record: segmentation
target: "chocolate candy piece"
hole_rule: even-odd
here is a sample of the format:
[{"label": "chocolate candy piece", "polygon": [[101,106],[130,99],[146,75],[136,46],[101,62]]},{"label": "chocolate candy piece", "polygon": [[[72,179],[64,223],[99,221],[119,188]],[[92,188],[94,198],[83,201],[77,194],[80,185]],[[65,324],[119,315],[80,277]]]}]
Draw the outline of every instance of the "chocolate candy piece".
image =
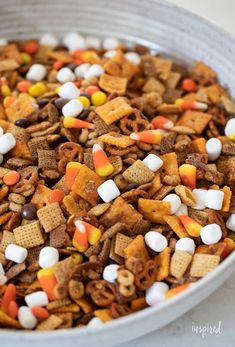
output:
[{"label": "chocolate candy piece", "polygon": [[21,214],[24,219],[28,220],[32,220],[36,218],[36,215],[37,209],[36,205],[32,203],[27,203],[29,204],[25,204],[22,209]]},{"label": "chocolate candy piece", "polygon": [[19,119],[15,121],[15,125],[22,128],[27,128],[31,123],[29,119],[25,118],[20,118],[22,119]]},{"label": "chocolate candy piece", "polygon": [[41,108],[47,105],[50,100],[48,98],[45,98],[38,100],[38,104],[40,108]]},{"label": "chocolate candy piece", "polygon": [[61,98],[59,98],[55,100],[54,103],[57,108],[58,109],[62,109],[64,105],[68,102],[68,100]]},{"label": "chocolate candy piece", "polygon": [[82,112],[80,113],[79,118],[82,119],[86,119],[90,112],[90,109],[86,107],[84,107]]}]

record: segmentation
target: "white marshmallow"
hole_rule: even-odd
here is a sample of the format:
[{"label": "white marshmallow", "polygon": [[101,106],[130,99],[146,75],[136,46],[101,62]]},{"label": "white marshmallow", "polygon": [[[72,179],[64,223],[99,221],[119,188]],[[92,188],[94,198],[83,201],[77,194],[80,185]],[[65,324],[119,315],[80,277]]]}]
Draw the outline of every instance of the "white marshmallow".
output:
[{"label": "white marshmallow", "polygon": [[66,83],[62,85],[59,89],[58,95],[62,98],[70,100],[73,99],[77,98],[80,94],[80,90],[77,87],[73,82],[66,82]]},{"label": "white marshmallow", "polygon": [[104,39],[103,42],[103,48],[107,50],[112,50],[116,49],[119,45],[120,43],[118,39],[110,37],[110,38],[108,37]]},{"label": "white marshmallow", "polygon": [[111,201],[120,195],[120,192],[117,186],[113,180],[111,178],[103,183],[98,187],[97,191],[102,200],[107,203]]},{"label": "white marshmallow", "polygon": [[208,159],[211,161],[214,161],[218,159],[221,153],[222,149],[222,144],[220,140],[216,138],[210,138],[206,143],[206,151],[208,155]]},{"label": "white marshmallow", "polygon": [[39,291],[32,293],[25,296],[25,301],[27,305],[31,308],[35,307],[36,306],[45,306],[49,303],[47,293],[43,291]]},{"label": "white marshmallow", "polygon": [[157,305],[159,303],[165,300],[165,295],[168,290],[169,290],[169,286],[166,283],[162,282],[156,282],[152,284],[152,286],[148,289],[146,290],[145,299],[148,305],[151,306]]},{"label": "white marshmallow", "polygon": [[228,137],[235,134],[235,118],[231,118],[227,123],[224,130],[225,131],[225,135]]},{"label": "white marshmallow", "polygon": [[216,243],[219,242],[222,236],[222,232],[221,227],[217,224],[208,224],[201,229],[200,234],[201,239],[203,243],[207,245],[211,245]]},{"label": "white marshmallow", "polygon": [[226,227],[231,230],[235,232],[235,213],[234,213],[230,215],[226,223]]},{"label": "white marshmallow", "polygon": [[56,75],[57,80],[61,83],[71,82],[75,81],[76,78],[74,74],[71,70],[72,69],[70,69],[66,67],[63,67],[65,68],[61,68],[57,73],[57,77]]},{"label": "white marshmallow", "polygon": [[26,79],[34,81],[38,81],[36,82],[43,80],[46,75],[47,71],[44,65],[40,64],[33,64],[29,69],[26,75]]},{"label": "white marshmallow", "polygon": [[7,277],[5,275],[1,275],[0,273],[0,286],[4,285],[7,281]]},{"label": "white marshmallow", "polygon": [[19,246],[15,244],[10,244],[6,247],[5,251],[5,255],[6,259],[7,259],[19,264],[25,262],[23,261],[27,258],[28,252],[26,248]]},{"label": "white marshmallow", "polygon": [[125,52],[125,57],[131,62],[136,65],[139,65],[141,61],[140,55],[138,53],[134,52],[127,52],[126,54]]},{"label": "white marshmallow", "polygon": [[87,325],[87,327],[95,327],[93,328],[101,326],[104,324],[102,320],[101,319],[97,317],[93,317],[89,322]]},{"label": "white marshmallow", "polygon": [[163,162],[157,155],[153,154],[149,154],[143,161],[143,162],[151,171],[156,172],[163,164]]},{"label": "white marshmallow", "polygon": [[177,211],[180,207],[181,205],[181,201],[179,197],[177,196],[179,195],[174,194],[170,194],[166,196],[163,200],[164,201],[166,201],[170,203],[170,211],[171,209],[170,213],[171,215],[177,212]]},{"label": "white marshmallow", "polygon": [[2,127],[0,127],[0,135],[1,137],[4,133],[4,131]]},{"label": "white marshmallow", "polygon": [[5,133],[4,135],[0,136],[0,152],[1,154],[5,154],[9,152],[11,149],[15,147],[16,143],[15,137],[10,133]]},{"label": "white marshmallow", "polygon": [[188,237],[183,237],[177,241],[175,246],[175,250],[184,251],[185,251],[191,254],[194,254],[195,250],[195,244],[194,240]]},{"label": "white marshmallow", "polygon": [[103,279],[111,283],[114,283],[117,277],[118,273],[119,265],[115,264],[109,264],[111,265],[107,265],[104,269],[103,274]]},{"label": "white marshmallow", "polygon": [[41,268],[46,268],[54,266],[59,260],[59,253],[57,249],[53,247],[48,246],[43,248],[42,248],[39,254],[39,264]]},{"label": "white marshmallow", "polygon": [[85,63],[83,64],[82,64],[76,67],[74,72],[75,72],[76,77],[79,78],[84,78],[85,75],[91,66],[89,63]]},{"label": "white marshmallow", "polygon": [[2,264],[0,262],[0,275],[5,275],[5,271]]},{"label": "white marshmallow", "polygon": [[116,55],[117,51],[113,50],[108,50],[110,51],[105,52],[103,56],[104,57],[110,59],[114,57]]},{"label": "white marshmallow", "polygon": [[79,34],[75,32],[70,32],[64,37],[63,42],[64,46],[70,51],[80,50],[84,50],[87,48],[85,39]]},{"label": "white marshmallow", "polygon": [[165,236],[160,233],[156,231],[150,231],[146,233],[144,239],[145,237],[145,242],[147,245],[149,247],[156,252],[161,252],[167,247],[168,243],[168,242]]},{"label": "white marshmallow", "polygon": [[0,38],[0,46],[4,46],[8,45],[8,41],[4,38]]},{"label": "white marshmallow", "polygon": [[87,79],[94,77],[98,77],[104,73],[104,70],[102,66],[98,64],[95,64],[91,65],[91,66],[86,73],[85,72],[84,78]]},{"label": "white marshmallow", "polygon": [[4,159],[3,155],[0,153],[0,165],[1,165]]},{"label": "white marshmallow", "polygon": [[205,205],[208,209],[209,208],[216,210],[221,210],[223,202],[224,196],[224,192],[220,190],[215,190],[209,189],[207,192],[205,201]]},{"label": "white marshmallow", "polygon": [[26,329],[34,329],[37,324],[37,320],[36,318],[31,311],[32,310],[28,307],[26,306],[22,306],[19,308],[18,315],[18,319],[22,327]]},{"label": "white marshmallow", "polygon": [[87,48],[90,48],[97,49],[97,50],[101,48],[101,43],[102,45],[101,39],[96,37],[91,36],[87,36],[85,40],[86,40],[86,44]]},{"label": "white marshmallow", "polygon": [[47,33],[43,35],[40,39],[40,44],[43,45],[48,46],[52,48],[56,48],[59,44],[59,39],[57,37],[50,33]]},{"label": "white marshmallow", "polygon": [[186,204],[181,203],[180,207],[179,208],[175,213],[176,216],[184,215],[188,215],[188,208]]},{"label": "white marshmallow", "polygon": [[71,100],[63,106],[62,111],[63,116],[66,117],[76,117],[82,112],[83,108],[83,104],[78,100],[74,99],[72,100]]},{"label": "white marshmallow", "polygon": [[192,207],[193,209],[202,210],[206,208],[205,203],[207,192],[207,190],[203,189],[193,189],[192,193],[196,199],[196,205],[195,203]]}]

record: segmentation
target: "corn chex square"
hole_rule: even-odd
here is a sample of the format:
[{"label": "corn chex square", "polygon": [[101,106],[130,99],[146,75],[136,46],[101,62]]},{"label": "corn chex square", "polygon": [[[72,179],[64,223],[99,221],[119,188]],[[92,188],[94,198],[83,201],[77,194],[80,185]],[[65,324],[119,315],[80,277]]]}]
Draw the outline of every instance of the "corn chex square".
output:
[{"label": "corn chex square", "polygon": [[39,220],[46,232],[49,232],[56,228],[62,224],[64,224],[66,221],[63,214],[61,209],[58,203],[57,202],[55,203],[49,204],[46,206],[38,210],[37,213]]},{"label": "corn chex square", "polygon": [[44,240],[40,227],[39,221],[35,221],[26,225],[15,228],[13,231],[15,237],[15,241],[17,245],[27,248],[27,249],[44,244]]},{"label": "corn chex square", "polygon": [[120,119],[125,116],[129,115],[133,112],[133,108],[126,102],[124,98],[120,97],[117,97],[108,102],[103,105],[97,107],[95,111],[104,121],[107,125],[109,125]]}]

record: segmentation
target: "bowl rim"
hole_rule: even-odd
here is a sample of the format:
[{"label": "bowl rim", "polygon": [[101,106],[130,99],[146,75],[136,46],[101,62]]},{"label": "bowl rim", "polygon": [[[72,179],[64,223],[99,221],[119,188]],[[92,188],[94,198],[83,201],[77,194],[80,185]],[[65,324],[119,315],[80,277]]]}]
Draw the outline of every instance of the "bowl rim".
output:
[{"label": "bowl rim", "polygon": [[[49,340],[60,339],[64,340],[70,338],[82,336],[89,334],[96,334],[98,331],[104,333],[108,332],[114,329],[120,328],[135,321],[137,322],[151,315],[159,313],[169,307],[179,304],[192,295],[197,291],[199,291],[205,287],[210,282],[214,280],[222,274],[227,269],[235,264],[235,249],[217,268],[193,284],[187,289],[171,298],[164,301],[155,306],[149,307],[133,313],[127,316],[112,320],[100,326],[95,326],[80,328],[71,328],[49,331],[37,331],[15,330],[0,328],[1,338],[13,341],[19,338],[24,342],[29,342],[37,339],[40,333],[40,341],[44,342]],[[150,0],[153,2],[158,4],[163,7],[179,11],[181,15],[189,16],[215,30],[221,37],[225,35],[225,38],[233,45],[235,45],[235,36],[228,32],[223,28],[212,22],[184,8],[177,4],[171,3],[166,0]]]}]

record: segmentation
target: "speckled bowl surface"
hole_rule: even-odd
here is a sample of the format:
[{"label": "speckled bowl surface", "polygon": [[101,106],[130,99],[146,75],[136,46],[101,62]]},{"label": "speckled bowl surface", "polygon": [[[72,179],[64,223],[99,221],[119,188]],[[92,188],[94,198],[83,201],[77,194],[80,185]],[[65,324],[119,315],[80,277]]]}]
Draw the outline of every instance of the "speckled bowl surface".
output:
[{"label": "speckled bowl surface", "polygon": [[[185,61],[189,64],[195,60],[202,60],[216,70],[222,83],[230,88],[231,92],[235,98],[235,41],[227,34],[215,26],[196,16],[179,8],[160,0],[60,0],[55,1],[51,0],[0,0],[0,37],[19,39],[38,37],[43,33],[52,32],[61,37],[71,30],[86,34],[104,36],[113,36],[129,42],[138,42],[149,46],[158,51]],[[6,330],[0,330],[0,347],[6,347],[48,346],[53,347],[88,346],[111,346],[141,336],[166,325],[196,305],[208,296],[230,276],[235,268],[235,251],[214,271],[186,291],[156,307],[149,308],[107,324],[99,328],[92,328],[61,330],[43,333]]]}]

